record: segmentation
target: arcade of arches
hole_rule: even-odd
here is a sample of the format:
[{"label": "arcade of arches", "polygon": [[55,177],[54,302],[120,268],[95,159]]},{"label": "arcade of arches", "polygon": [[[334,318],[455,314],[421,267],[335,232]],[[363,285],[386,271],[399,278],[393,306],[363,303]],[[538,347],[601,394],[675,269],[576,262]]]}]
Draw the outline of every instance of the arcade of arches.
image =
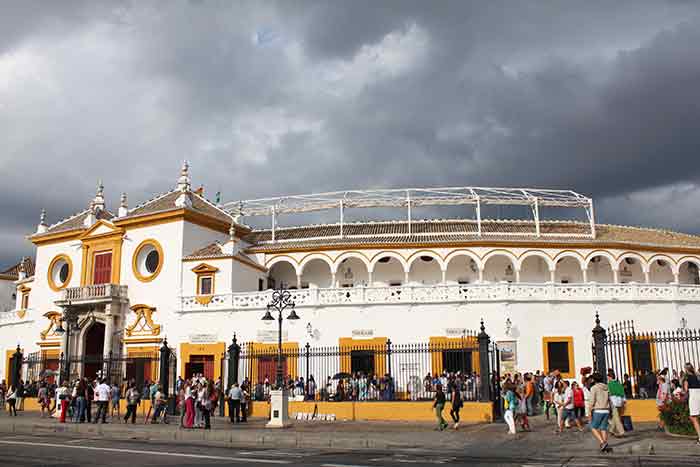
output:
[{"label": "arcade of arches", "polygon": [[494,252],[481,259],[465,254],[450,255],[445,261],[433,254],[417,254],[407,261],[394,252],[376,256],[372,261],[355,256],[343,255],[335,263],[328,257],[315,257],[297,266],[291,258],[281,258],[273,263],[269,271],[269,287],[302,288],[353,287],[372,286],[376,287],[410,285],[445,285],[506,282],[513,283],[579,283],[594,282],[602,284],[646,283],[653,284],[679,283],[700,285],[700,261],[686,260],[675,270],[669,259],[653,259],[649,264],[639,257],[627,255],[616,261],[609,255],[594,255],[585,261],[573,255],[563,255],[553,260],[543,254],[529,253],[517,258],[510,254]]}]

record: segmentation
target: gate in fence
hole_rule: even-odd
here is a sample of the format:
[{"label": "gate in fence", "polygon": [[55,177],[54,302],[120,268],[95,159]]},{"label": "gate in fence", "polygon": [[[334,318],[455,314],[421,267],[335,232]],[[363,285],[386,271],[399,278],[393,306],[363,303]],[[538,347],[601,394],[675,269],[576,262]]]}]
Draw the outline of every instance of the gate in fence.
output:
[{"label": "gate in fence", "polygon": [[66,359],[62,354],[57,358],[52,358],[41,352],[36,352],[24,356],[18,347],[11,360],[11,378],[14,385],[21,380],[30,384],[31,391],[38,389],[38,383],[58,384],[65,380],[71,382],[81,378],[95,379],[104,378],[107,383],[121,386],[133,380],[139,390],[148,382],[159,381],[167,395],[175,395],[178,371],[176,352],[164,342],[159,351],[132,352],[127,356],[109,354],[108,356],[96,355],[85,355]]},{"label": "gate in fence", "polygon": [[640,331],[635,328],[634,321],[624,321],[610,325],[607,330],[601,326],[599,318],[596,313],[596,325],[593,331],[593,344],[592,351],[595,370],[604,375],[611,368],[620,381],[628,381],[627,388],[635,398],[656,398],[657,380],[655,375],[666,370],[668,378],[678,377],[684,370],[685,363],[689,362],[696,366],[700,360],[700,329],[683,329],[659,331]]}]

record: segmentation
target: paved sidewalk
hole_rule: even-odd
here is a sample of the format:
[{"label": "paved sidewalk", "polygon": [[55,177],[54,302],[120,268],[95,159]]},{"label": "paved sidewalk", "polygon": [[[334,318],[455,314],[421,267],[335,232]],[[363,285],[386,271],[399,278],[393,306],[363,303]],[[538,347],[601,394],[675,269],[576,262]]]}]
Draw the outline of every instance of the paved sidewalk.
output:
[{"label": "paved sidewalk", "polygon": [[[146,425],[142,422],[135,424],[60,424],[54,419],[41,419],[36,413],[26,412],[17,417],[9,417],[4,411],[0,416],[0,437],[6,437],[10,434],[30,435],[34,434],[60,437],[147,441],[161,443],[175,443],[179,445],[206,445],[222,447],[246,447],[387,450],[407,450],[443,453],[458,452],[476,456],[497,454],[506,457],[516,456],[523,459],[542,459],[548,453],[579,455],[598,455],[595,442],[589,431],[582,433],[572,430],[560,435],[553,434],[554,425],[537,416],[530,420],[534,431],[510,437],[503,423],[468,425],[458,430],[436,431],[432,424],[420,423],[374,422],[296,422],[289,428],[280,430],[266,429],[264,420],[254,418],[245,424],[231,426],[226,419],[216,417],[212,419],[212,430],[188,430],[177,427],[180,418],[172,417],[169,425]],[[614,455],[647,456],[652,448],[655,456],[683,457],[700,455],[700,448],[695,446],[693,440],[675,438],[656,432],[654,424],[639,424],[623,439],[613,439]]]}]

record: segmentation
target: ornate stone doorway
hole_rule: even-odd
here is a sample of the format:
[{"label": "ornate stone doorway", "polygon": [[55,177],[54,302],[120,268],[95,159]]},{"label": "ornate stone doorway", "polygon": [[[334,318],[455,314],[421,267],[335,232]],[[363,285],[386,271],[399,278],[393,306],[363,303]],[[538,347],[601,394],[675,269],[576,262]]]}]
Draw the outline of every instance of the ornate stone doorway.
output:
[{"label": "ornate stone doorway", "polygon": [[85,334],[85,338],[83,356],[84,359],[83,376],[93,379],[102,368],[105,336],[105,324],[95,320]]}]

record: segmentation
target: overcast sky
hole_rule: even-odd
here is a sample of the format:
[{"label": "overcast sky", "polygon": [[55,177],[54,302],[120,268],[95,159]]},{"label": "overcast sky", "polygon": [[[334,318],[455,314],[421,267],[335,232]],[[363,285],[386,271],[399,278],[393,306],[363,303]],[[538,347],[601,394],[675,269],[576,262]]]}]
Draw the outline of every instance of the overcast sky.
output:
[{"label": "overcast sky", "polygon": [[115,210],[121,191],[127,191],[131,205],[174,187],[183,158],[191,161],[194,185],[204,184],[207,196],[221,190],[225,200],[344,189],[417,186],[529,186],[574,189],[594,198],[599,222],[653,226],[700,234],[700,2],[691,1],[440,1],[296,1],[272,2],[196,1],[128,2],[3,0],[0,15],[0,267],[34,251],[24,237],[35,230],[43,206],[51,223],[87,207],[99,178],[103,178],[109,207]]}]

